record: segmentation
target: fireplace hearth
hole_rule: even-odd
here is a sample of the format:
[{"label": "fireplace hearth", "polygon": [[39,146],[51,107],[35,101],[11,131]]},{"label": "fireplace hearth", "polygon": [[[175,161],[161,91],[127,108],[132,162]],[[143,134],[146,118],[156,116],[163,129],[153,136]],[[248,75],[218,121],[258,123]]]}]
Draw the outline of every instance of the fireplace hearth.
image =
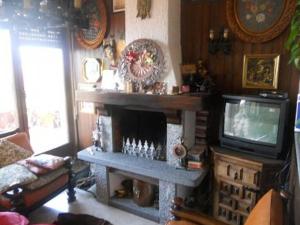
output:
[{"label": "fireplace hearth", "polygon": [[[82,91],[77,91],[76,96],[77,101],[94,102],[101,112],[100,119],[102,126],[102,139],[104,152],[94,151],[92,147],[77,153],[80,159],[96,164],[96,177],[97,197],[99,201],[119,208],[158,222],[163,223],[170,217],[169,210],[171,206],[171,202],[175,196],[186,197],[201,183],[207,173],[206,168],[195,171],[181,169],[181,160],[174,153],[174,147],[183,142],[187,149],[191,149],[200,143],[205,145],[205,131],[200,138],[203,142],[199,142],[197,119],[196,113],[206,109],[205,102],[209,100],[210,95],[204,94],[197,96],[175,96],[165,95],[161,96],[138,94],[110,93]],[[159,207],[140,207],[129,198],[118,198],[115,194],[123,181],[129,179],[137,179],[157,186],[159,191],[158,195]]]}]

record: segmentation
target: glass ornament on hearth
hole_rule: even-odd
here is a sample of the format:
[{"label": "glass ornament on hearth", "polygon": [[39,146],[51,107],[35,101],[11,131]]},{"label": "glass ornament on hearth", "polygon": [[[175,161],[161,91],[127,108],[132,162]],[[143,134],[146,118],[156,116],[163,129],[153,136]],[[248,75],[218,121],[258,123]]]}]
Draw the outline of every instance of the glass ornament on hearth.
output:
[{"label": "glass ornament on hearth", "polygon": [[150,152],[149,145],[147,141],[147,139],[144,144],[144,154],[145,158],[148,158],[146,159],[150,158]]},{"label": "glass ornament on hearth", "polygon": [[125,152],[126,150],[127,154],[131,155],[129,154],[131,154],[130,149],[130,140],[128,137],[126,140]]},{"label": "glass ornament on hearth", "polygon": [[125,144],[126,146],[125,137],[123,137],[122,142],[122,153],[125,154],[126,154],[126,151]]},{"label": "glass ornament on hearth", "polygon": [[136,156],[138,156],[142,157],[143,152],[141,151],[143,151],[143,147],[142,142],[140,139],[138,142],[138,152]]},{"label": "glass ornament on hearth", "polygon": [[162,145],[159,143],[156,150],[157,155],[156,153],[156,158],[157,160],[161,160],[162,149]]},{"label": "glass ornament on hearth", "polygon": [[150,149],[150,156],[151,160],[154,160],[155,158],[155,152],[156,154],[155,150],[154,143],[152,142],[149,149]]}]

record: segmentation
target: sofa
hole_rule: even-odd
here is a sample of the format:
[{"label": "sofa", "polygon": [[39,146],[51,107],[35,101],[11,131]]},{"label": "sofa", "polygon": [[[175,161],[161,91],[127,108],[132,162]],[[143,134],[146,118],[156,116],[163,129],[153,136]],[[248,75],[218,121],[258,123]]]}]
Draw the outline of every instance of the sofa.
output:
[{"label": "sofa", "polygon": [[[27,133],[22,132],[0,139],[0,211],[11,211],[18,212],[25,215],[36,209],[60,193],[67,189],[68,197],[68,202],[72,202],[76,200],[74,188],[74,184],[70,157],[63,158],[44,154],[46,155],[31,156],[33,152]],[[55,168],[41,167],[30,163],[31,161],[35,162],[39,158],[45,159],[52,158],[52,162],[60,162],[55,164]],[[5,148],[9,146],[10,155],[5,155]],[[45,167],[46,165],[47,167],[50,161],[46,161]],[[18,149],[17,153],[15,153],[15,147]],[[13,150],[11,153],[10,151],[11,146]],[[19,176],[22,177],[20,182]],[[20,151],[23,154],[19,154]],[[45,163],[45,160],[41,162]]]}]

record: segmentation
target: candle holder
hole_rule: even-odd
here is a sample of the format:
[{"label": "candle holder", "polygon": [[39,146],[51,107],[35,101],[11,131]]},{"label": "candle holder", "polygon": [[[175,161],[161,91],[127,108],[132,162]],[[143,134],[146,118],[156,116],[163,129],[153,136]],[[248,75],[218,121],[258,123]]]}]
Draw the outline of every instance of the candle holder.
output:
[{"label": "candle holder", "polygon": [[229,31],[227,28],[220,30],[218,37],[215,36],[215,33],[213,29],[212,28],[209,32],[209,38],[208,49],[209,53],[214,55],[221,51],[225,54],[228,55],[231,53],[231,41],[229,37]]}]

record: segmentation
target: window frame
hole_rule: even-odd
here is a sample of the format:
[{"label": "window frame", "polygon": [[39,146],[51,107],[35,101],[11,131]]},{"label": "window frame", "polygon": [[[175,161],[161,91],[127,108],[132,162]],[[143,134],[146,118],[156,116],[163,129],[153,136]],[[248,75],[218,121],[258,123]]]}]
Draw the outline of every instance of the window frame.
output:
[{"label": "window frame", "polygon": [[[75,126],[73,100],[74,93],[71,73],[70,62],[70,48],[68,40],[70,37],[67,30],[63,30],[65,31],[61,31],[62,35],[61,45],[56,46],[62,49],[63,54],[64,74],[67,115],[69,142],[56,148],[50,150],[43,153],[48,153],[61,156],[71,155],[72,157],[76,153],[75,144]],[[15,130],[8,132],[0,134],[0,138],[6,137],[14,134],[18,132],[26,132],[30,136],[29,131],[29,127],[27,117],[27,110],[26,103],[25,99],[26,95],[24,87],[23,77],[19,47],[26,43],[27,45],[27,42],[22,41],[18,38],[18,34],[12,29],[12,27],[6,24],[0,24],[0,29],[6,29],[10,31],[13,69],[15,83],[16,99],[18,115],[19,123],[19,128]],[[34,41],[28,42],[32,45],[43,46],[47,46],[47,44],[36,43]]]}]

